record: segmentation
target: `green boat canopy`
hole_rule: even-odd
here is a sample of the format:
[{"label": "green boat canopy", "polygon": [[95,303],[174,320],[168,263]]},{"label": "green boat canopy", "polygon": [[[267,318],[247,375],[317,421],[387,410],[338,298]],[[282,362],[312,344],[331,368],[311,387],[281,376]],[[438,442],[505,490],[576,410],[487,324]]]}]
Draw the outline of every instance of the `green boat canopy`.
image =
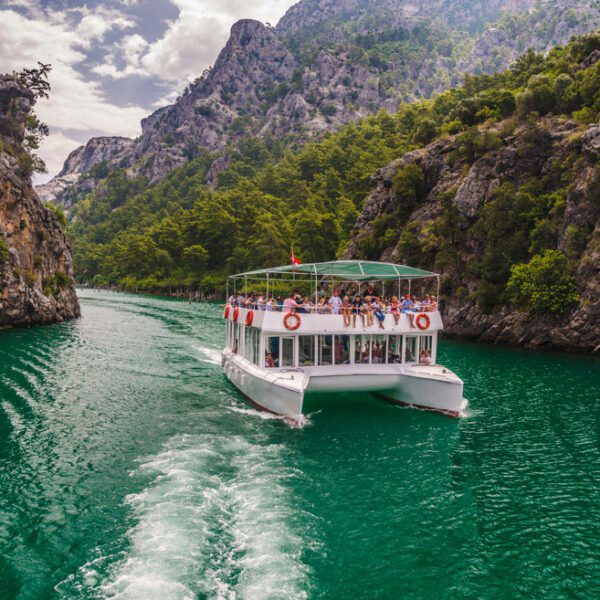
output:
[{"label": "green boat canopy", "polygon": [[340,260],[320,263],[310,263],[295,265],[288,265],[253,271],[230,276],[234,279],[242,278],[253,279],[260,279],[287,274],[298,275],[304,275],[312,277],[333,277],[349,281],[386,280],[411,279],[438,277],[436,273],[403,265],[382,262],[355,260]]}]

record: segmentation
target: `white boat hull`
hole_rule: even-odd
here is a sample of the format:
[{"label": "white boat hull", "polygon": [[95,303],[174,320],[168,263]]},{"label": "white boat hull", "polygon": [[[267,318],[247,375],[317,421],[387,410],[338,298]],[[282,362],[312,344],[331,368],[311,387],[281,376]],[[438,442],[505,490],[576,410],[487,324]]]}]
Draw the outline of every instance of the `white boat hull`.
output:
[{"label": "white boat hull", "polygon": [[295,422],[302,422],[304,418],[302,413],[305,393],[363,392],[377,394],[394,403],[440,412],[455,417],[463,415],[468,403],[463,397],[463,382],[452,372],[440,366],[430,366],[387,364],[324,366],[299,369],[262,369],[227,349],[223,353],[223,367],[226,375],[237,389],[255,405],[263,409],[290,419]]}]

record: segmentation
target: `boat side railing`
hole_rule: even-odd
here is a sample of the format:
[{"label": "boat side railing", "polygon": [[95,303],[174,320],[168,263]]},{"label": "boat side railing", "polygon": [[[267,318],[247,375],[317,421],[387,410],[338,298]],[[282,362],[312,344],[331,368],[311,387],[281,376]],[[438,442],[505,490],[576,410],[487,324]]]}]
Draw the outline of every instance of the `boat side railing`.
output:
[{"label": "boat side railing", "polygon": [[[325,307],[312,305],[302,304],[290,310],[280,305],[274,305],[255,303],[229,303],[224,306],[237,307],[255,311],[278,312],[284,313],[289,312],[300,314],[323,315],[328,315],[337,314],[342,315],[344,310],[350,313],[356,310],[352,307],[340,307],[336,312],[330,307]],[[437,304],[425,304],[407,308],[401,307],[395,309],[388,305],[377,308],[363,307],[359,309],[363,314],[367,312],[375,312],[379,310],[384,314],[393,314],[396,312],[404,312],[406,311],[415,313],[430,312],[438,312],[439,309]]]}]

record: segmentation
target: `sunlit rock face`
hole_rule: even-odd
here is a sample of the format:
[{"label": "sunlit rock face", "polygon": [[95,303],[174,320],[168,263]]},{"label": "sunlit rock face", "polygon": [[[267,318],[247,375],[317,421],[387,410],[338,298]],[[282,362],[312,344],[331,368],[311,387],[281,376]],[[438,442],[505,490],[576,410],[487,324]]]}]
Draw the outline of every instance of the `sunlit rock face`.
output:
[{"label": "sunlit rock face", "polygon": [[[123,138],[95,138],[69,156],[60,175],[38,189],[44,199],[58,202],[67,208],[94,189],[108,173],[123,167],[129,176],[142,176],[152,183],[162,180],[168,173],[204,152],[222,153],[243,137],[273,135],[295,145],[317,138],[345,124],[383,109],[394,112],[401,103],[431,96],[461,82],[465,74],[500,71],[529,47],[542,51],[567,42],[571,36],[600,28],[600,15],[593,0],[560,0],[540,3],[536,0],[303,0],[292,7],[274,29],[255,20],[241,20],[233,26],[230,38],[213,67],[188,86],[173,105],[163,107],[142,121],[142,135],[136,141]],[[220,156],[210,172],[209,184],[215,181],[221,165],[229,163]],[[386,55],[390,47],[396,48],[393,55]]]},{"label": "sunlit rock face", "polygon": [[[364,239],[369,237],[380,219],[397,212],[405,198],[394,191],[394,180],[400,170],[412,164],[421,171],[425,185],[424,194],[403,224],[398,223],[396,239],[375,258],[436,269],[421,252],[409,257],[406,250],[422,247],[444,210],[443,203],[449,199],[455,211],[457,251],[452,261],[444,265],[444,278],[447,284],[443,312],[446,334],[488,342],[600,353],[600,222],[597,217],[597,204],[600,197],[600,126],[591,124],[582,134],[574,122],[548,116],[537,123],[535,142],[530,127],[522,123],[513,131],[504,131],[495,125],[501,141],[472,163],[457,155],[456,137],[436,141],[422,149],[408,153],[378,171],[372,179],[372,190],[357,221],[345,258],[361,257]],[[487,207],[503,184],[510,181],[515,199],[519,189],[542,177],[557,190],[564,188],[561,165],[576,164],[557,225],[558,249],[573,257],[580,302],[562,318],[532,316],[516,311],[508,303],[501,303],[490,312],[483,311],[476,299],[480,276],[472,266],[480,260],[490,242],[480,226]],[[592,232],[586,246],[574,254],[572,234],[580,230]],[[414,243],[408,246],[401,241],[412,235]]]}]

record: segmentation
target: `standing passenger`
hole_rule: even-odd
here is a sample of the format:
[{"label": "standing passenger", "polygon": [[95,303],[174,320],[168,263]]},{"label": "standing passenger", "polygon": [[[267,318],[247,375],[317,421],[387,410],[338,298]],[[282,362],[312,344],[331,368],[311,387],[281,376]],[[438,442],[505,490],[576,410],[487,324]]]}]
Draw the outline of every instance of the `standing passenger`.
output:
[{"label": "standing passenger", "polygon": [[329,300],[328,303],[330,305],[332,314],[336,315],[340,314],[340,310],[342,303],[342,301],[339,295],[339,290],[334,288],[333,295]]}]

